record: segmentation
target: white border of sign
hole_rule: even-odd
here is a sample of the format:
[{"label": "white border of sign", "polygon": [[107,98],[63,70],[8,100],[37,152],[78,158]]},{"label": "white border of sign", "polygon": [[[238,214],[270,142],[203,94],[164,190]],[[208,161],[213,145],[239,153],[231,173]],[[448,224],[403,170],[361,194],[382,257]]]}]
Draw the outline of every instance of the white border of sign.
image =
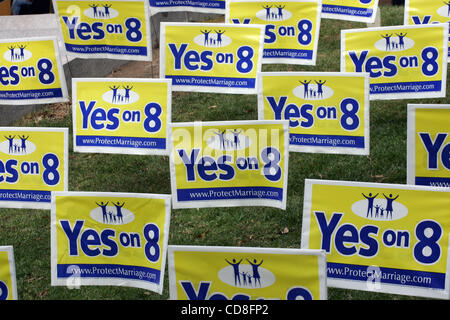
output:
[{"label": "white border of sign", "polygon": [[50,224],[51,244],[51,286],[70,286],[69,282],[70,278],[57,278],[58,254],[56,224],[57,224],[56,213],[56,205],[55,200],[56,196],[81,197],[96,197],[100,196],[111,197],[129,197],[151,199],[159,199],[165,201],[165,211],[164,240],[161,257],[160,284],[146,283],[141,280],[135,280],[119,278],[92,278],[86,279],[82,277],[79,278],[79,285],[109,286],[111,285],[132,287],[145,289],[153,291],[157,293],[162,294],[164,282],[164,277],[170,226],[171,206],[171,196],[164,194],[122,193],[108,192],[52,192]]},{"label": "white border of sign", "polygon": [[368,73],[333,72],[259,72],[257,75],[259,85],[257,94],[258,114],[258,120],[264,120],[264,107],[263,84],[263,76],[269,76],[280,77],[284,76],[288,77],[293,76],[320,76],[359,77],[364,77],[365,81],[364,106],[364,121],[365,125],[364,132],[364,140],[365,148],[361,149],[341,147],[304,146],[289,145],[289,151],[292,152],[326,153],[333,154],[343,154],[366,155],[370,154],[370,110],[369,87],[369,78]]},{"label": "white border of sign", "polygon": [[[319,274],[320,300],[327,300],[328,296],[327,292],[326,259],[326,253],[322,250],[300,249],[270,248],[244,247],[212,246],[201,246],[179,245],[168,245],[168,261],[169,283],[169,288],[170,300],[177,300],[177,282],[175,268],[174,252],[177,251],[206,252],[225,252],[265,254],[301,255],[311,255],[318,256],[319,260]],[[299,266],[299,271],[301,271],[301,266]]]},{"label": "white border of sign", "polygon": [[16,271],[15,264],[14,251],[13,246],[0,246],[0,251],[2,252],[6,252],[8,253],[8,257],[10,269],[11,279],[12,293],[12,300],[18,300],[17,287]]}]

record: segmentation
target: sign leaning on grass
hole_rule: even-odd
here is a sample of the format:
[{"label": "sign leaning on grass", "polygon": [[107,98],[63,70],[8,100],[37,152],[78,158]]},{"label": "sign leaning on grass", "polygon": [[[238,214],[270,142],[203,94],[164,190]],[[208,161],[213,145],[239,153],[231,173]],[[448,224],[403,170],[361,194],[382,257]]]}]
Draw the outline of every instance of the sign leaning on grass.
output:
[{"label": "sign leaning on grass", "polygon": [[365,155],[369,154],[369,79],[366,73],[284,72],[263,72],[258,74],[259,87],[258,94],[258,119],[263,120],[289,120],[290,132],[289,150],[300,152],[341,153]]},{"label": "sign leaning on grass", "polygon": [[[293,300],[327,300],[326,274],[326,262],[325,253],[320,250],[225,247],[177,246],[169,246],[168,255],[170,300],[251,300],[270,299]],[[259,314],[262,314],[264,310],[260,310]]]},{"label": "sign leaning on grass", "polygon": [[50,209],[52,191],[65,191],[68,187],[68,128],[0,127],[0,207],[9,208]]},{"label": "sign leaning on grass", "polygon": [[169,131],[168,125],[171,121],[171,81],[163,79],[93,78],[81,78],[72,80],[73,96],[73,106],[74,152],[93,152],[153,155],[168,155],[167,139]]},{"label": "sign leaning on grass", "polygon": [[225,10],[225,0],[175,0],[177,1],[169,0],[149,0],[150,6],[150,11],[152,15],[161,12],[177,12],[182,11],[202,13],[224,14]]},{"label": "sign leaning on grass", "polygon": [[53,4],[68,54],[80,58],[104,58],[124,60],[132,60],[151,61],[152,57],[149,8],[147,0],[110,0],[106,2],[102,1],[82,0],[53,0]]},{"label": "sign leaning on grass", "polygon": [[172,90],[177,91],[185,91],[246,94],[256,94],[256,74],[261,70],[261,60],[263,55],[264,35],[264,27],[260,25],[240,25],[216,23],[161,23],[160,50],[160,77],[172,79]]},{"label": "sign leaning on grass", "polygon": [[5,300],[18,300],[17,289],[16,276],[14,255],[14,251],[12,246],[0,246],[0,301]]},{"label": "sign leaning on grass", "polygon": [[436,105],[408,104],[407,141],[407,183],[411,184],[450,188],[450,129],[449,125],[450,113],[450,105]]},{"label": "sign leaning on grass", "polygon": [[322,11],[322,17],[324,18],[344,20],[362,22],[369,23],[373,23],[375,20],[378,8],[378,0],[342,0],[338,1],[332,0],[323,0]]},{"label": "sign leaning on grass", "polygon": [[367,72],[370,76],[370,99],[376,100],[381,99],[398,99],[444,97],[446,93],[446,86],[448,39],[448,24],[432,24],[428,25],[408,26],[393,26],[377,28],[354,29],[341,31],[341,72]]},{"label": "sign leaning on grass", "polygon": [[448,256],[449,250],[450,215],[450,190],[420,186],[320,180],[306,180],[302,227],[301,248],[306,249],[321,249],[327,252],[327,284],[332,287],[436,298],[449,299],[449,281],[450,269]]},{"label": "sign leaning on grass", "polygon": [[36,38],[30,38],[4,39],[0,40],[0,104],[12,105],[41,104],[63,102],[68,100],[68,95],[66,82],[56,37],[40,37]]},{"label": "sign leaning on grass", "polygon": [[173,208],[229,207],[234,206],[267,206],[285,209],[286,203],[288,168],[288,121],[254,121],[239,121],[184,123],[172,123],[172,146],[170,164],[171,183],[173,204]]},{"label": "sign leaning on grass", "polygon": [[51,286],[59,286],[78,287],[82,285],[110,285],[136,287],[162,293],[165,267],[171,205],[170,206],[170,195],[92,192],[54,192],[52,196],[51,223]]},{"label": "sign leaning on grass", "polygon": [[[450,23],[450,18],[449,1],[437,0],[405,0],[404,25],[418,25],[422,24],[443,23]],[[450,59],[446,60],[449,61]]]},{"label": "sign leaning on grass", "polygon": [[225,22],[237,24],[260,24],[265,25],[265,32],[264,47],[262,63],[278,63],[311,65],[315,65],[321,18],[321,0],[297,0],[275,1],[270,0],[266,1],[262,0],[231,0],[227,2]]}]

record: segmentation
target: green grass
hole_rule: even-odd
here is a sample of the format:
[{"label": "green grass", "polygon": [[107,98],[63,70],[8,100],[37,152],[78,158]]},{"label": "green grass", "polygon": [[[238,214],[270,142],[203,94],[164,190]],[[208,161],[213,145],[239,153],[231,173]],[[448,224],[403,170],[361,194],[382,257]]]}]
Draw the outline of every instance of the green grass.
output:
[{"label": "green grass", "polygon": [[[394,183],[406,184],[406,103],[446,103],[446,99],[411,100],[372,101],[370,107],[370,156],[365,156],[291,153],[289,163],[287,211],[264,207],[217,208],[172,210],[171,218],[169,244],[192,245],[299,248],[301,235],[304,180],[309,178],[320,179]],[[168,299],[168,279],[166,271],[163,294],[159,295],[142,289],[119,287],[85,286],[78,290],[50,286],[50,212],[39,210],[0,209],[0,245],[14,245],[19,299],[29,300],[50,299],[113,299],[117,300]],[[155,193],[170,194],[169,157],[72,153],[72,139],[70,135],[69,191],[89,191]],[[240,95],[185,93],[174,92],[172,105],[174,122],[202,120],[208,121],[257,119],[257,106],[256,95]],[[327,19],[322,19],[317,62],[316,66],[263,65],[263,71],[339,71],[340,41],[340,29],[367,27],[365,24]],[[328,299],[339,300],[418,299],[414,297],[329,288]],[[403,7],[381,7],[382,25],[397,25],[403,22]],[[21,122],[22,125],[69,127],[72,133],[72,120],[70,115],[61,120],[43,119],[36,124]]]}]

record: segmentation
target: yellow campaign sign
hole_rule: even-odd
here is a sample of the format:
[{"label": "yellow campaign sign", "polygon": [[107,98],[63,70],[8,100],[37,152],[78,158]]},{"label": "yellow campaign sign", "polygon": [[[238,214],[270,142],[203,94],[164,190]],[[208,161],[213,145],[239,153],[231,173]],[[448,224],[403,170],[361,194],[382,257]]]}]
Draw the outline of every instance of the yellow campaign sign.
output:
[{"label": "yellow campaign sign", "polygon": [[430,25],[404,26],[394,26],[375,28],[341,30],[341,72],[368,72],[370,77],[370,99],[396,99],[444,97],[446,93],[448,24],[428,24]]},{"label": "yellow campaign sign", "polygon": [[177,12],[184,11],[201,13],[205,13],[224,14],[225,10],[225,0],[175,0],[177,1],[169,0],[149,0],[151,14],[153,15],[160,12]]},{"label": "yellow campaign sign", "polygon": [[404,24],[407,25],[431,24],[434,23],[450,23],[450,2],[441,0],[405,0],[404,9],[405,7],[404,18]]},{"label": "yellow campaign sign", "polygon": [[338,0],[340,1],[332,0],[322,0],[322,17],[325,18],[343,20],[362,22],[369,23],[373,23],[376,17],[378,9],[378,0]]},{"label": "yellow campaign sign", "polygon": [[72,81],[73,95],[73,104],[74,152],[95,152],[152,155],[168,155],[168,139],[169,129],[168,125],[171,121],[171,81],[163,79],[97,78],[79,78]]},{"label": "yellow campaign sign", "polygon": [[11,208],[50,209],[50,196],[52,191],[66,191],[68,186],[68,128],[62,128],[0,127],[0,207]]},{"label": "yellow campaign sign", "polygon": [[412,184],[439,187],[450,187],[450,133],[449,129],[450,109],[450,105],[408,104],[407,141],[407,183]]},{"label": "yellow campaign sign", "polygon": [[17,291],[16,276],[14,256],[13,246],[0,246],[0,301],[5,300],[18,300]]},{"label": "yellow campaign sign", "polygon": [[268,206],[285,209],[286,205],[288,162],[288,121],[263,121],[239,121],[184,123],[173,123],[171,135],[171,154],[170,167],[173,208],[179,208],[221,207],[238,206]]},{"label": "yellow campaign sign", "polygon": [[321,18],[321,1],[315,0],[297,0],[275,1],[271,0],[267,1],[257,0],[232,0],[227,2],[225,22],[239,24],[260,24],[265,25],[265,32],[264,47],[262,63],[278,63],[311,65],[315,65],[316,61],[319,34]]},{"label": "yellow campaign sign", "polygon": [[258,92],[258,118],[268,120],[289,120],[290,132],[289,150],[296,152],[308,152],[354,154],[365,155],[369,154],[369,79],[367,73],[307,72],[263,72],[258,74],[258,80],[260,84]]},{"label": "yellow campaign sign", "polygon": [[110,0],[106,2],[102,1],[82,0],[53,0],[53,5],[57,16],[67,52],[70,55],[81,58],[101,58],[148,61],[152,61],[152,52],[148,0]]},{"label": "yellow campaign sign", "polygon": [[32,38],[0,39],[0,104],[11,105],[42,104],[68,101],[68,96],[67,89],[56,37],[38,37]]},{"label": "yellow campaign sign", "polygon": [[216,23],[161,23],[160,52],[160,77],[172,79],[172,90],[177,91],[187,91],[225,93],[255,94],[257,86],[256,81],[256,75],[261,69],[261,60],[263,55],[264,37],[264,27],[260,25]]},{"label": "yellow campaign sign", "polygon": [[[326,264],[325,253],[319,250],[280,249],[266,248],[216,247],[186,246],[169,246],[168,256],[170,300],[253,300],[270,299],[293,300],[327,300],[326,273]],[[263,314],[264,310],[252,310],[254,314]],[[233,311],[226,308],[223,312],[231,315]]]},{"label": "yellow campaign sign", "polygon": [[51,286],[66,286],[71,287],[85,285],[111,285],[135,287],[162,293],[167,249],[170,213],[170,195],[94,192],[53,192],[52,197],[51,222]]},{"label": "yellow campaign sign", "polygon": [[449,189],[409,185],[317,180],[306,179],[305,184],[304,204],[302,226],[301,249],[322,249],[327,253],[327,282],[330,287],[335,287],[386,293],[449,299],[449,282],[450,268],[448,260],[450,224],[450,193]]}]

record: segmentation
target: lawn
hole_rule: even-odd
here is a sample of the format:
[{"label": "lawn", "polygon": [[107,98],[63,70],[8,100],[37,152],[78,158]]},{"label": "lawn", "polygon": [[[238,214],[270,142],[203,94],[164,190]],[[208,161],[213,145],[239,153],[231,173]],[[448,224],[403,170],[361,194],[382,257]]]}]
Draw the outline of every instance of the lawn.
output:
[{"label": "lawn", "polygon": [[[169,244],[180,245],[235,246],[286,248],[299,248],[301,235],[304,179],[322,179],[405,184],[406,180],[406,103],[449,103],[446,98],[441,99],[372,101],[370,105],[370,156],[291,153],[289,161],[288,194],[286,211],[264,207],[245,207],[172,210],[171,217]],[[0,209],[0,245],[10,245],[14,247],[19,299],[28,300],[53,299],[71,299],[159,300],[169,298],[167,269],[162,296],[139,288],[87,286],[78,289],[50,286],[50,212],[41,210]],[[170,194],[169,158],[164,156],[144,156],[74,153],[72,146],[72,121],[70,113],[62,118],[49,117],[52,106],[48,106],[42,112],[17,123],[18,126],[70,127],[69,164],[69,191],[129,192]],[[236,95],[174,92],[172,106],[174,122],[201,120],[205,121],[246,120],[257,119],[257,95]],[[366,27],[366,24],[334,20],[322,19],[317,62],[316,66],[263,65],[263,71],[339,71],[340,59],[340,30],[345,29]],[[332,300],[418,299],[414,297],[329,288],[328,297]],[[403,7],[381,7],[382,25],[398,25],[403,23]]]}]

